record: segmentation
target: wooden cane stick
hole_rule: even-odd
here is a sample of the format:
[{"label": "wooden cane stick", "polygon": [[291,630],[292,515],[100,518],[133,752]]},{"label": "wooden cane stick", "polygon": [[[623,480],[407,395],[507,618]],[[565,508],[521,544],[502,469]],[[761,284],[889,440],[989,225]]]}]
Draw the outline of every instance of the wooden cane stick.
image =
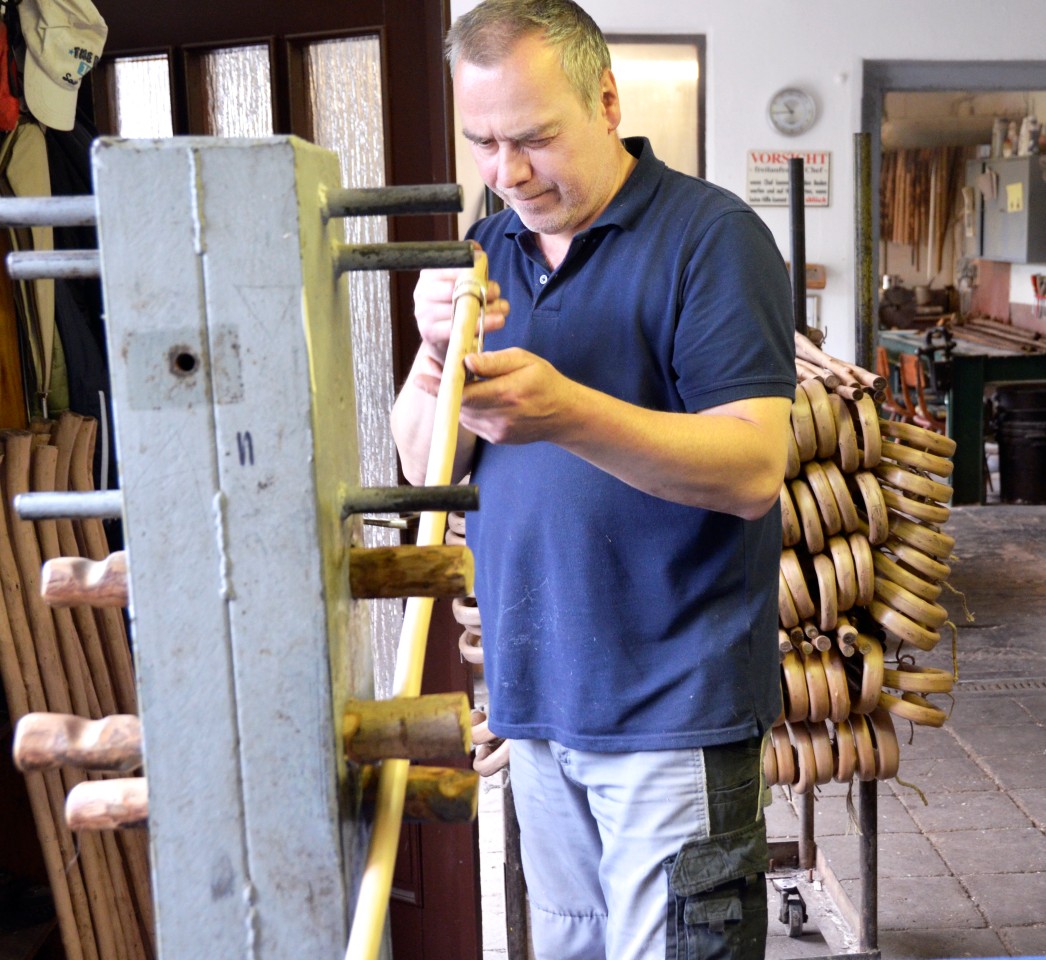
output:
[{"label": "wooden cane stick", "polygon": [[854,364],[850,364],[831,356],[815,345],[804,335],[796,333],[795,337],[796,355],[814,365],[824,367],[835,373],[845,382],[856,381],[874,391],[884,389],[886,382],[884,378]]},{"label": "wooden cane stick", "polygon": [[[81,716],[101,716],[101,710],[93,684],[88,682],[86,658],[69,609],[52,610],[51,620],[70,691],[74,711]],[[54,520],[42,520],[35,523],[36,541],[32,542],[33,523],[18,525],[28,536],[23,544],[32,579],[23,571],[23,579],[29,589],[36,585],[36,594],[30,607],[38,607],[43,599],[40,588],[42,563],[60,554],[56,526]],[[29,490],[36,492],[53,491],[56,464],[58,452],[51,446],[33,448],[26,476],[29,482],[22,492]],[[15,454],[7,444],[9,463],[15,464]],[[29,455],[30,449],[26,445],[23,451]],[[41,610],[40,621],[46,620]]]},{"label": "wooden cane stick", "polygon": [[831,391],[841,383],[839,376],[827,368],[820,365],[813,364],[797,356],[795,364],[797,373],[803,380],[814,376],[822,381],[827,390]]},{"label": "wooden cane stick", "polygon": [[834,393],[845,399],[856,402],[865,397],[865,392],[859,385],[847,383],[841,383],[834,388]]},{"label": "wooden cane stick", "polygon": [[[120,712],[118,707],[102,638],[93,611],[80,605],[72,607],[72,615],[87,658],[102,715],[110,715]],[[54,477],[54,490],[61,492],[69,491],[69,473],[74,439],[81,417],[62,415],[52,434],[52,441],[57,454]],[[83,561],[71,519],[59,519],[53,522],[58,539],[58,553],[48,557],[68,557]],[[47,563],[42,572],[42,582],[47,583]]]},{"label": "wooden cane stick", "polygon": [[[77,605],[71,609],[88,658],[103,714],[134,714],[138,708],[128,640],[121,610],[109,609],[103,612]],[[146,832],[141,831],[121,831],[116,834],[116,844],[123,856],[141,940],[148,956],[156,956],[155,928]],[[54,488],[61,490],[94,490],[90,466],[92,458],[89,443],[75,443],[87,418],[68,412],[61,415],[52,434],[52,443],[58,451]],[[62,556],[83,556],[73,521],[59,518],[56,522]],[[92,539],[108,548],[101,520],[79,523],[93,530]],[[71,482],[71,474],[75,469],[76,483]],[[89,425],[85,431],[85,438],[90,436]]]},{"label": "wooden cane stick", "polygon": [[[120,609],[102,607],[94,611],[105,646],[105,652],[109,665],[119,713],[136,714],[138,710],[133,668],[125,623]],[[89,491],[94,489],[92,472],[94,437],[97,425],[93,420],[81,419],[74,438],[69,469],[69,483],[72,490]],[[97,561],[104,560],[111,551],[100,519],[84,519],[72,524],[83,544],[81,555]]]},{"label": "wooden cane stick", "polygon": [[[372,833],[347,947],[346,960],[373,960],[377,955],[385,922],[400,831],[409,760],[389,760],[382,762]],[[451,483],[465,373],[464,356],[473,351],[487,286],[487,262],[485,254],[477,250],[472,271],[463,273],[455,288],[452,332],[436,401],[432,441],[425,478],[426,486]],[[396,697],[419,696],[427,636],[434,602],[433,598],[413,597],[406,601],[392,693]],[[443,544],[446,517],[443,512],[426,512],[421,515],[417,537],[418,546]]]},{"label": "wooden cane stick", "polygon": [[60,712],[72,712],[68,687],[57,645],[53,621],[48,610],[38,602],[40,563],[39,552],[31,522],[18,519],[9,506],[17,494],[28,492],[29,450],[32,435],[27,432],[8,431],[4,436],[3,485],[6,520],[14,567],[11,575],[23,587],[24,607],[40,668],[40,676],[48,704]]}]

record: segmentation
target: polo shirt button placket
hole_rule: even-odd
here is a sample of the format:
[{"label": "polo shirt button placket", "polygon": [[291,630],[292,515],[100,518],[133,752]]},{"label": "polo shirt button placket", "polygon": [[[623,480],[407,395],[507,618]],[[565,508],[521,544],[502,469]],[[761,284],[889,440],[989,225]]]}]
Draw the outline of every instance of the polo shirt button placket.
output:
[{"label": "polo shirt button placket", "polygon": [[546,284],[548,280],[548,275],[543,273],[539,277],[539,282],[542,286]]}]

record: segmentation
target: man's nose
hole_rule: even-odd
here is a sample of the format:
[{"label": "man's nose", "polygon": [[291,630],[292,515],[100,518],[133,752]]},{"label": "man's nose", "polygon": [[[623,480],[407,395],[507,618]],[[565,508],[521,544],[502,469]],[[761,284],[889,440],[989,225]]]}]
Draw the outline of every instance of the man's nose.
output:
[{"label": "man's nose", "polygon": [[531,170],[529,160],[524,152],[511,146],[507,146],[499,152],[497,176],[497,184],[500,189],[512,189],[530,178]]}]

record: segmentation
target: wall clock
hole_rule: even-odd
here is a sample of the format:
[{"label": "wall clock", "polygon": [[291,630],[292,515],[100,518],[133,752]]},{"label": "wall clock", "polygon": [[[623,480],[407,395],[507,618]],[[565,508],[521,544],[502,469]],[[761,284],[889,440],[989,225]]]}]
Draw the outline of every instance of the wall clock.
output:
[{"label": "wall clock", "polygon": [[794,136],[805,132],[811,128],[817,118],[817,107],[812,95],[806,91],[798,88],[784,88],[773,95],[768,104],[768,118],[775,129],[785,135]]}]

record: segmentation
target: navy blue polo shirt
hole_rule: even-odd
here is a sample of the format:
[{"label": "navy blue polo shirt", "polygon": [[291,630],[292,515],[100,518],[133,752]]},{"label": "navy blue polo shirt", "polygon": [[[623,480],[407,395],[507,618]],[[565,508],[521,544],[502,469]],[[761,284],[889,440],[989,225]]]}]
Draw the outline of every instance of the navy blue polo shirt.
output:
[{"label": "navy blue polo shirt", "polygon": [[[492,730],[502,737],[551,739],[580,750],[617,751],[705,746],[762,734],[780,714],[777,596],[781,530],[778,508],[756,521],[682,505],[642,493],[554,444],[494,445],[479,441],[471,475],[480,488],[480,510],[468,517],[467,536],[476,558],[476,594],[481,615]],[[624,141],[639,163],[597,222],[575,238],[563,263],[552,272],[517,215],[508,210],[479,222],[470,232],[488,254],[489,271],[512,306],[504,329],[486,335],[485,350],[522,347],[546,359],[567,377],[636,405],[664,411],[693,412],[744,398],[795,395],[794,345],[789,280],[771,233],[753,211],[728,191],[666,168],[643,138]]]}]

